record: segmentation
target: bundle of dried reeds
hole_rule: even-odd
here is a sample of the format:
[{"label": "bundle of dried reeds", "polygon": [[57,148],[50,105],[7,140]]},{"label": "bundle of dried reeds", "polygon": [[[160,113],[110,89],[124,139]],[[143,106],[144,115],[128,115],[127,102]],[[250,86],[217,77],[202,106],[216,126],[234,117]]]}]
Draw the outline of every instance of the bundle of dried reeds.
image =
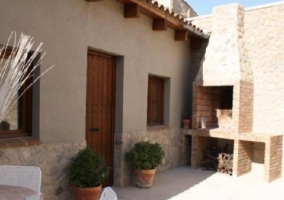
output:
[{"label": "bundle of dried reeds", "polygon": [[[6,46],[0,46],[0,123],[11,108],[23,94],[26,90],[32,86],[37,80],[52,68],[55,66],[52,66],[43,72],[37,77],[33,81],[25,90],[18,94],[18,92],[23,85],[27,80],[33,76],[33,71],[37,68],[42,64],[42,60],[46,53],[43,53],[41,48],[43,43],[40,43],[36,49],[35,49],[30,57],[28,57],[28,53],[30,53],[34,44],[33,37],[29,36],[22,33],[17,42],[17,37],[15,32],[12,32],[9,38]],[[13,43],[13,47],[8,58],[9,59],[5,58],[8,46],[12,37],[14,39]],[[36,63],[32,65],[32,68],[29,68],[32,62],[36,59]]]}]

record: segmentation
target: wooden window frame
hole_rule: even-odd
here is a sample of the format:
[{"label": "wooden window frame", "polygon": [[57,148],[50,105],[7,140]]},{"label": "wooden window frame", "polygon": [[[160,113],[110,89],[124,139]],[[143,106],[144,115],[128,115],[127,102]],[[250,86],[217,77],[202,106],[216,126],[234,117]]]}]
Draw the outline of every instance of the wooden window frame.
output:
[{"label": "wooden window frame", "polygon": [[[147,116],[147,126],[164,125],[164,95],[165,83],[165,79],[159,77],[153,76],[149,76],[148,83],[148,97]],[[154,116],[153,109],[153,102],[152,104],[153,98],[153,87],[154,81],[157,85],[158,83],[158,94],[155,94],[158,99],[159,103],[158,101],[159,106],[157,112],[158,113],[157,115],[158,119],[153,119],[153,114]]]},{"label": "wooden window frame", "polygon": [[[19,119],[18,119],[21,126],[18,130],[0,130],[0,139],[6,138],[10,138],[27,136],[31,136],[32,134],[32,107],[33,101],[32,103],[33,95],[33,89],[32,85],[17,101],[19,101],[19,108],[20,110],[18,114],[19,114]],[[21,88],[19,92],[20,93],[25,90],[28,86],[32,84],[33,80],[33,77],[30,77],[24,84]],[[5,53],[5,54],[4,58],[8,58],[8,57],[11,53],[12,49],[11,47],[8,47]],[[27,60],[32,54],[32,52],[29,52]],[[33,65],[33,63],[30,64]]]}]

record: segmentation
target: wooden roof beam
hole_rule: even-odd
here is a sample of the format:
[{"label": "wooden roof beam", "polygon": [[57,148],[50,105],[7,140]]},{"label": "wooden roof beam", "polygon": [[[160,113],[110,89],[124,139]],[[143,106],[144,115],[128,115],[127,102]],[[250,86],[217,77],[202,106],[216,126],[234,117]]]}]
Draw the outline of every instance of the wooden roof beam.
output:
[{"label": "wooden roof beam", "polygon": [[188,31],[186,30],[176,30],[175,33],[175,41],[187,41],[188,37]]},{"label": "wooden roof beam", "polygon": [[101,0],[86,0],[85,1],[90,2],[94,2],[103,1]]},{"label": "wooden roof beam", "polygon": [[141,10],[141,12],[149,17],[154,19],[159,18],[166,19],[167,21],[167,26],[173,29],[178,30],[184,30],[184,24],[174,17],[167,13],[161,10],[149,3],[143,0],[115,0],[122,3],[125,5],[130,4],[136,4],[140,6]]},{"label": "wooden roof beam", "polygon": [[159,18],[157,19],[153,19],[153,23],[152,28],[154,31],[166,31],[167,29],[167,23],[166,19]]},{"label": "wooden roof beam", "polygon": [[125,4],[124,7],[124,17],[127,18],[139,18],[140,16],[140,6],[136,4],[132,4],[133,3],[129,4]]}]

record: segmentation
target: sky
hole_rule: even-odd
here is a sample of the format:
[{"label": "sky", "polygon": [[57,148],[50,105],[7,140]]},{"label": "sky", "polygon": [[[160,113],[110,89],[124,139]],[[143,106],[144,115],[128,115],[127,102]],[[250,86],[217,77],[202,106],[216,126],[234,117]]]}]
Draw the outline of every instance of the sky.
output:
[{"label": "sky", "polygon": [[246,7],[258,6],[259,5],[270,3],[284,1],[282,0],[185,0],[197,13],[199,15],[204,15],[211,14],[212,12],[212,8],[216,6],[221,5],[227,4],[234,3],[238,2]]}]

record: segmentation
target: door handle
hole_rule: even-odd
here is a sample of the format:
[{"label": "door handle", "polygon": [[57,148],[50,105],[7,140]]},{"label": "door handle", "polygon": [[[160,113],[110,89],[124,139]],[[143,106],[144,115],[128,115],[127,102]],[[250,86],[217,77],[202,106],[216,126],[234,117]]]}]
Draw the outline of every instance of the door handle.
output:
[{"label": "door handle", "polygon": [[96,127],[89,129],[89,131],[94,132],[98,132],[100,129]]}]

